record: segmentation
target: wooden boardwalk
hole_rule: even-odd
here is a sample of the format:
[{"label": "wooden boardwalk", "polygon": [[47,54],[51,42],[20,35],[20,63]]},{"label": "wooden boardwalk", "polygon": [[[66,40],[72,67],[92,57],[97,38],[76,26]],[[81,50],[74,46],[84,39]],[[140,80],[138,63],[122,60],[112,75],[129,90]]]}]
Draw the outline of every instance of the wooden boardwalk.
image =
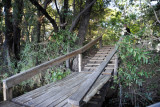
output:
[{"label": "wooden boardwalk", "polygon": [[[14,105],[18,107],[69,107],[74,106],[78,107],[82,106],[87,107],[93,106],[96,107],[100,107],[105,99],[106,91],[107,84],[113,79],[112,77],[117,74],[118,61],[117,55],[115,54],[118,48],[119,47],[107,46],[102,47],[102,36],[97,37],[97,38],[81,48],[65,55],[61,56],[57,58],[41,64],[18,74],[12,76],[4,80],[3,81],[3,94],[4,102],[0,102],[0,107],[10,107],[10,105]],[[12,98],[12,88],[16,85],[30,78],[44,70],[48,69],[52,66],[57,65],[68,59],[73,57],[78,55],[78,64],[79,72],[73,72],[62,80],[43,86],[18,97],[14,98]],[[82,53],[97,43],[98,41],[100,49],[93,58],[91,58],[87,64],[82,68]]]},{"label": "wooden boardwalk", "polygon": [[[12,103],[19,104],[19,106],[40,107],[66,107],[68,102],[67,101],[69,100],[67,100],[72,94],[76,92],[76,90],[80,87],[81,83],[85,82],[85,81],[89,76],[94,71],[96,67],[100,65],[101,63],[110,52],[110,51],[114,48],[109,46],[101,48],[98,52],[97,52],[93,58],[91,58],[82,71],[83,72],[73,72],[65,78],[64,79],[54,83],[49,84],[32,91],[18,97],[11,99]],[[115,57],[114,56],[102,74],[98,79],[86,96],[83,101],[87,103],[87,102],[94,103],[92,102],[97,103],[94,101],[90,101],[93,96],[104,86],[111,77],[111,73],[113,72],[114,68]]]},{"label": "wooden boardwalk", "polygon": [[[97,53],[89,62],[84,68],[84,70],[86,70],[86,67],[89,67],[88,71],[84,71],[80,72],[81,73],[75,72],[74,72],[62,80],[55,83],[50,84],[39,88],[28,93],[13,99],[11,100],[16,103],[27,106],[42,107],[66,107],[68,102],[67,101],[67,100],[80,86],[82,82],[86,82],[85,81],[96,67],[97,65],[94,64],[99,64],[102,62],[101,60],[104,60],[107,55],[107,53],[102,53],[98,56],[96,55],[100,52],[102,52],[101,50],[108,52],[110,52],[110,50],[114,48],[109,49],[105,47],[98,51]],[[85,102],[88,102],[97,92],[97,91],[101,89],[106,82],[110,79],[112,71],[113,71],[114,67],[113,65],[111,66],[109,65],[106,69],[104,73],[108,75],[101,75],[96,82],[92,88],[88,93],[84,99]],[[92,62],[92,59],[98,60],[93,62]],[[112,62],[111,64],[113,64]],[[100,62],[99,60],[100,59]],[[107,69],[108,68],[110,69]]]}]

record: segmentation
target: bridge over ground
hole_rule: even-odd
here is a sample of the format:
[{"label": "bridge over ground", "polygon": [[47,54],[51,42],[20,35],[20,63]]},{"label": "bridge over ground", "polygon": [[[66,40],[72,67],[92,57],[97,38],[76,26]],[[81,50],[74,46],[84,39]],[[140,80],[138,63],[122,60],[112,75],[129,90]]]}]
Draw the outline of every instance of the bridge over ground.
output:
[{"label": "bridge over ground", "polygon": [[[0,107],[55,107],[86,106],[91,106],[100,107],[104,101],[107,90],[108,84],[113,78],[112,77],[117,74],[118,60],[117,55],[115,54],[118,48],[117,46],[103,46],[102,48],[102,36],[100,36],[86,45],[81,48],[70,53],[51,60],[47,62],[41,64],[30,69],[20,73],[12,76],[4,80],[3,81],[3,92],[4,102],[0,102]],[[53,65],[57,65],[69,59],[70,58],[77,56],[78,54],[78,68],[79,72],[73,72],[62,80],[43,86],[18,97],[14,98],[12,98],[12,88],[16,85],[28,79],[29,79],[39,73],[53,66]],[[96,43],[99,43],[99,50],[89,61],[84,67],[82,70],[82,53],[84,52],[94,45],[98,44]]]}]

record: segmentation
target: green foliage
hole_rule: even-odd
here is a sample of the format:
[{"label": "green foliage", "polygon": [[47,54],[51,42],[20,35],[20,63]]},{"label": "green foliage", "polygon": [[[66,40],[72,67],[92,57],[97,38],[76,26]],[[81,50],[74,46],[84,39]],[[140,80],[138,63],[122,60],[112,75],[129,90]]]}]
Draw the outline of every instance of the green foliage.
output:
[{"label": "green foliage", "polygon": [[[33,42],[31,43],[27,42],[23,49],[23,51],[21,51],[21,60],[17,62],[17,67],[15,67],[15,64],[13,60],[12,63],[12,68],[14,72],[13,71],[12,75],[19,73],[17,72],[22,72],[33,67],[42,63],[50,60],[63,55],[67,53],[67,48],[69,44],[71,49],[72,49],[72,46],[76,39],[76,35],[75,34],[71,34],[69,31],[65,30],[61,30],[61,31],[55,34],[55,32],[52,36],[48,42],[40,43],[38,44]],[[70,74],[70,70],[65,68],[65,64],[63,63],[59,65],[62,67],[56,66],[56,67],[54,66],[44,71],[43,76],[40,76],[39,74],[28,80],[21,83],[23,84],[19,85],[25,90],[24,88],[30,86],[30,88],[32,88],[36,86],[34,85],[40,86],[43,84],[47,84],[51,82],[55,82],[56,80],[60,80],[69,74]],[[4,74],[4,78],[8,77],[9,76]],[[41,79],[44,78],[44,80]],[[75,49],[75,46],[74,47]]]},{"label": "green foliage", "polygon": [[63,67],[63,72],[62,69],[58,68],[55,70],[53,70],[50,72],[51,74],[50,82],[54,82],[58,80],[60,80],[65,77],[71,73],[72,72],[68,69],[64,72],[65,69]]},{"label": "green foliage", "polygon": [[143,48],[140,48],[135,45],[136,40],[135,39],[131,34],[130,36],[126,36],[122,42],[121,44],[120,42],[119,54],[123,62],[122,61],[123,65],[119,70],[120,78],[121,78],[120,80],[124,81],[125,85],[128,86],[133,86],[135,84],[139,85],[137,86],[142,86],[142,81],[143,83],[142,77],[144,77],[148,78],[148,73],[142,70],[140,72],[139,67],[142,66],[144,64],[148,64],[149,56],[149,52]]},{"label": "green foliage", "polygon": [[[119,78],[115,76],[115,78],[116,82],[122,84],[123,88],[127,88],[128,90],[129,91],[125,91],[123,101],[131,101],[133,105],[142,105],[144,106],[150,104],[152,101],[151,93],[146,91],[145,92],[141,92],[143,86],[145,85],[146,79],[151,78],[155,73],[156,72],[149,71],[148,72],[144,66],[150,65],[149,66],[156,63],[160,61],[156,60],[155,62],[155,59],[159,59],[159,56],[152,56],[151,52],[146,49],[148,48],[143,47],[139,47],[143,44],[138,44],[139,39],[136,38],[132,35],[127,35],[127,37],[126,35],[121,43],[120,42],[119,52],[118,52],[121,59],[121,64],[119,68],[118,73]],[[134,102],[136,99],[136,103]],[[142,35],[142,32],[141,33]]]}]

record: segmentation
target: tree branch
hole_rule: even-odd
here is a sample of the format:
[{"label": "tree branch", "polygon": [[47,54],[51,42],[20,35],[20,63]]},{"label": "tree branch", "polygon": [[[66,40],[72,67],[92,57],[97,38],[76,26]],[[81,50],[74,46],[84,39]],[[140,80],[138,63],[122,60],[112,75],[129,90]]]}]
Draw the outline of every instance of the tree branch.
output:
[{"label": "tree branch", "polygon": [[58,27],[54,19],[52,18],[51,17],[43,7],[41,6],[40,5],[36,0],[28,0],[36,7],[37,7],[38,10],[41,11],[50,22],[54,28],[54,31],[57,32],[58,32]]},{"label": "tree branch", "polygon": [[152,3],[148,3],[152,9],[155,15],[157,22],[160,23],[160,20],[159,20],[155,10],[154,9],[151,4]]},{"label": "tree branch", "polygon": [[157,15],[154,9],[153,10],[158,23],[160,23],[160,20],[159,20]]},{"label": "tree branch", "polygon": [[54,0],[55,2],[55,4],[57,12],[59,15],[61,17],[57,4],[56,0]]},{"label": "tree branch", "polygon": [[48,5],[53,1],[51,0],[45,0],[43,4],[44,5],[44,9],[46,9]]},{"label": "tree branch", "polygon": [[79,20],[81,15],[93,5],[97,0],[93,0],[89,5],[80,12],[72,23],[72,26],[71,26],[69,31],[72,32],[76,26],[78,21]]}]

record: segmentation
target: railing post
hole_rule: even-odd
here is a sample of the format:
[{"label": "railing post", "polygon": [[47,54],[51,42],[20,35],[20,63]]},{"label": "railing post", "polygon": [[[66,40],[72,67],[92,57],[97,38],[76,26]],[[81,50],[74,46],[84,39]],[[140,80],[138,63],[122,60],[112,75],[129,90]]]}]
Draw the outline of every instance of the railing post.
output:
[{"label": "railing post", "polygon": [[114,76],[117,75],[118,63],[118,56],[119,55],[115,54],[115,59],[114,72]]},{"label": "railing post", "polygon": [[102,36],[99,41],[99,48],[102,48]]},{"label": "railing post", "polygon": [[78,54],[78,71],[81,72],[82,68],[82,54]]},{"label": "railing post", "polygon": [[7,88],[6,84],[7,83],[3,82],[3,99],[4,101],[9,100],[13,99],[12,98],[12,86],[11,88]]},{"label": "railing post", "polygon": [[[70,59],[67,59],[66,62],[66,68],[69,68],[70,70]],[[67,53],[71,52],[70,51],[70,46],[68,42],[67,47]]]}]

